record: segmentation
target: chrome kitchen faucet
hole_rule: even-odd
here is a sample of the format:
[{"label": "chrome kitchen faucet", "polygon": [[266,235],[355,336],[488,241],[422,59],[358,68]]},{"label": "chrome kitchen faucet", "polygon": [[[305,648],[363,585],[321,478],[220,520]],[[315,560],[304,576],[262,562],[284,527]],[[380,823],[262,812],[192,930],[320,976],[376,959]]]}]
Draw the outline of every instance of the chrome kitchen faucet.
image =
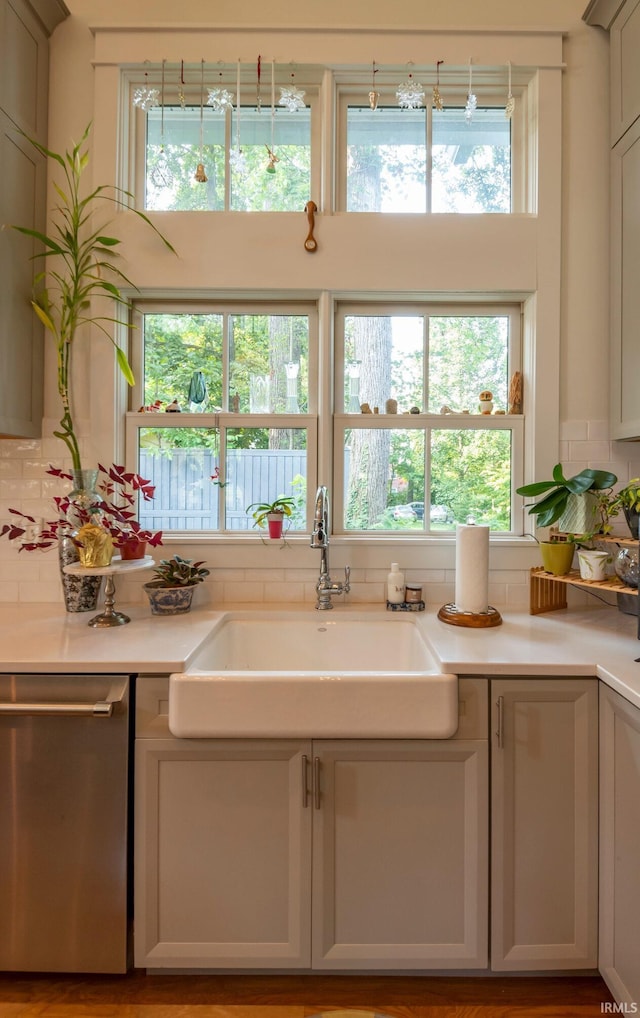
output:
[{"label": "chrome kitchen faucet", "polygon": [[350,589],[350,567],[346,565],[344,582],[333,583],[330,576],[328,561],[328,551],[330,528],[330,514],[329,497],[327,487],[323,485],[317,488],[313,527],[311,538],[311,547],[321,550],[320,574],[316,584],[317,598],[316,609],[321,610],[333,609],[331,597],[337,594],[347,594]]}]

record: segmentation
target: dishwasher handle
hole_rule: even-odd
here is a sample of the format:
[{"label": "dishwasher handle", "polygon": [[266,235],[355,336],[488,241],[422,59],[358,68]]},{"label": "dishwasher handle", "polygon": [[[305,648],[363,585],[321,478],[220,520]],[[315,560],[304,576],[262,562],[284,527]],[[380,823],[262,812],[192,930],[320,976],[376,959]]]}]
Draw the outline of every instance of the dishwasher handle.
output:
[{"label": "dishwasher handle", "polygon": [[106,699],[92,703],[54,702],[14,703],[6,702],[0,703],[0,716],[76,716],[111,717],[115,706],[124,699],[126,692],[128,679],[111,684]]}]

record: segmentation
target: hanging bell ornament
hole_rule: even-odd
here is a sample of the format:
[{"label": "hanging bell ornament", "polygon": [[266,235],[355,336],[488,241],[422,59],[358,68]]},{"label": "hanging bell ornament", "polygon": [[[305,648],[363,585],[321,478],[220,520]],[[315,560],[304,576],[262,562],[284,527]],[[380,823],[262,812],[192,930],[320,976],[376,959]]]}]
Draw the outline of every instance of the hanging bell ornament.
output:
[{"label": "hanging bell ornament", "polygon": [[205,171],[204,164],[199,162],[194,176],[196,181],[201,183],[207,182],[208,178]]},{"label": "hanging bell ornament", "polygon": [[273,150],[267,145],[265,145],[268,153],[268,163],[266,167],[266,172],[271,174],[275,174],[276,170],[275,164],[279,162],[279,158],[275,154]]}]

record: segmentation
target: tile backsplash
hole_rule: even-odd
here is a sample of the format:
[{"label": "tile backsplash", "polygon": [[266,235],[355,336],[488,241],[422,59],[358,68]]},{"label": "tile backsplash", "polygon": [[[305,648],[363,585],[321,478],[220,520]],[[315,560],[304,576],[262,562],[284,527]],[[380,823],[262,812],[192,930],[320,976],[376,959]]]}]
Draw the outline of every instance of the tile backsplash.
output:
[{"label": "tile backsplash", "polygon": [[[315,587],[319,566],[319,554],[308,546],[308,538],[291,538],[287,547],[221,538],[205,544],[193,538],[188,541],[172,541],[154,552],[157,558],[177,553],[206,560],[212,574],[197,590],[194,604],[226,604],[315,602]],[[341,579],[345,563],[351,565],[351,590],[347,603],[384,602],[390,561],[399,561],[408,582],[422,583],[425,599],[431,605],[446,604],[454,599],[454,539],[432,543],[418,539],[400,548],[386,539],[371,541],[335,537],[330,548],[331,574]],[[10,520],[9,508],[16,508],[37,518],[50,517],[52,495],[60,492],[60,482],[46,475],[48,465],[65,466],[64,447],[55,437],[38,440],[0,439],[0,523]],[[562,423],[558,458],[569,476],[586,466],[612,470],[622,485],[640,473],[640,443],[609,441],[607,422],[573,420]],[[0,602],[62,602],[56,551],[23,553],[5,539],[0,540]],[[491,544],[489,598],[492,605],[527,606],[529,598],[529,569],[540,562],[535,543],[505,540]],[[144,572],[125,579],[117,580],[117,603],[143,603]],[[587,598],[584,592],[571,590],[571,599],[578,602]],[[624,533],[624,523],[615,528]]]}]

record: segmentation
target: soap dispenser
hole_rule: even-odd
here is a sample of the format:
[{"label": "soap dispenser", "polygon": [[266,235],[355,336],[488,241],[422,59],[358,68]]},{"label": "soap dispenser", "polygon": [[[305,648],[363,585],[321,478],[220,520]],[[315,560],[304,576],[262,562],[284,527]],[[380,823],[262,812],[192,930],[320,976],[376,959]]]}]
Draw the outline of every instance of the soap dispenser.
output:
[{"label": "soap dispenser", "polygon": [[391,571],[388,575],[387,584],[387,601],[390,603],[403,603],[405,596],[405,580],[404,575],[399,568],[399,564],[395,562],[391,564]]}]

